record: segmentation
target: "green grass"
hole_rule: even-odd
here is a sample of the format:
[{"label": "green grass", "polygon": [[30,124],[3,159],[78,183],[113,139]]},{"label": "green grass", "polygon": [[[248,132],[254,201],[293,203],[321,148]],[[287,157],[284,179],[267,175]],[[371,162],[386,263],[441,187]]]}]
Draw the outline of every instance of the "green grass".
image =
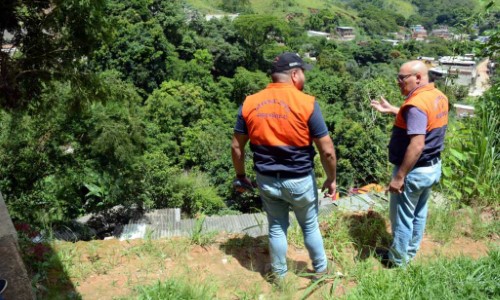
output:
[{"label": "green grass", "polygon": [[442,243],[447,243],[457,236],[461,233],[457,230],[457,226],[459,223],[463,223],[463,217],[450,207],[437,207],[430,204],[428,215],[426,229],[427,232],[430,233],[435,240]]},{"label": "green grass", "polygon": [[457,210],[450,207],[451,203],[444,206],[430,205],[427,223],[426,232],[430,234],[434,240],[443,243],[447,243],[458,237],[469,237],[475,240],[487,239],[492,237],[500,232],[499,207],[482,208],[478,207],[467,207]]},{"label": "green grass", "polygon": [[194,8],[195,8],[206,14],[220,14],[225,13],[216,6],[222,1],[218,0],[187,0],[186,2]]},{"label": "green grass", "polygon": [[214,243],[217,232],[211,231],[213,232],[207,232],[204,228],[204,224],[206,217],[205,215],[201,215],[196,219],[193,230],[191,234],[190,239],[191,243],[197,245],[202,246],[206,246],[211,244]]},{"label": "green grass", "polygon": [[409,1],[397,0],[386,0],[385,3],[385,9],[387,9],[402,15],[406,18],[407,18],[416,13],[416,9]]},{"label": "green grass", "polygon": [[[297,13],[306,16],[310,15],[309,9],[327,9],[351,18],[356,18],[356,13],[351,11],[346,10],[338,6],[330,4],[331,2],[323,0],[296,0],[294,5],[290,7],[286,7],[285,9],[275,6],[271,0],[250,0],[253,12],[257,14],[267,14],[276,15],[284,17],[289,13]],[[222,0],[186,0],[188,4],[206,14],[222,14],[228,12],[221,11],[218,7]]]},{"label": "green grass", "polygon": [[441,258],[427,263],[411,265],[406,269],[370,271],[359,279],[357,287],[347,295],[346,299],[441,299],[498,299],[500,295],[500,267],[500,250],[491,250],[488,256],[477,260],[465,257],[450,259]]},{"label": "green grass", "polygon": [[[214,299],[217,290],[217,286],[211,283],[195,284],[186,279],[178,278],[172,278],[162,282],[160,281],[153,285],[147,286],[142,286],[137,288],[138,295],[133,299],[146,300],[152,300],[159,299],[157,300],[172,299],[192,300],[205,299]],[[122,299],[130,299],[129,297]]]},{"label": "green grass", "polygon": [[470,222],[470,227],[465,231],[465,235],[467,235],[476,240],[487,238],[499,233],[500,231],[500,222],[498,216],[500,213],[500,208],[496,207],[492,208],[476,208],[469,207],[465,208],[466,214]]},{"label": "green grass", "polygon": [[[237,261],[245,268],[253,273],[260,272],[262,277],[251,276],[241,284],[242,277],[232,271],[223,276],[214,270],[205,270],[199,266],[191,266],[186,255],[193,244],[191,238],[157,240],[147,239],[141,242],[132,242],[115,246],[94,241],[77,245],[70,243],[54,243],[55,252],[51,259],[51,278],[57,278],[59,285],[46,285],[48,291],[42,294],[55,299],[64,299],[69,297],[78,298],[76,291],[65,290],[64,279],[76,286],[91,277],[114,273],[118,270],[126,277],[124,287],[134,289],[125,299],[261,299],[367,299],[495,299],[499,299],[499,272],[497,266],[499,262],[499,248],[495,235],[500,231],[497,208],[463,208],[455,210],[447,206],[431,206],[427,232],[433,240],[444,242],[465,236],[491,243],[489,256],[477,260],[465,257],[447,257],[447,245],[438,245],[433,256],[426,254],[405,269],[386,270],[370,253],[375,247],[388,245],[387,210],[352,213],[335,211],[327,215],[320,215],[320,224],[328,257],[335,263],[333,270],[344,273],[344,278],[330,277],[327,285],[304,285],[304,279],[309,271],[302,261],[289,260],[289,275],[285,281],[272,286],[268,285],[269,280],[263,271],[262,254],[268,246],[267,237],[240,236],[229,239],[219,247],[224,253],[222,257]],[[302,247],[302,234],[298,225],[291,225],[289,232],[289,244]],[[109,288],[115,288],[119,281],[112,281]],[[134,265],[133,269],[124,269],[130,262]],[[161,274],[158,282],[151,284],[157,280],[157,274]],[[203,223],[200,217],[199,229]],[[179,264],[174,268],[172,262]]]}]

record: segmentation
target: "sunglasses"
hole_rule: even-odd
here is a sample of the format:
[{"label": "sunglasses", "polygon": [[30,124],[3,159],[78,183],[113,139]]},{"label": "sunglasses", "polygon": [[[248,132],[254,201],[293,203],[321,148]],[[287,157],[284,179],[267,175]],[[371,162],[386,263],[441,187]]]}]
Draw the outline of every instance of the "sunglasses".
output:
[{"label": "sunglasses", "polygon": [[402,74],[398,74],[397,76],[397,80],[400,82],[404,81],[406,79],[411,76],[415,75],[417,75],[412,73],[410,74],[405,74],[407,75]]}]

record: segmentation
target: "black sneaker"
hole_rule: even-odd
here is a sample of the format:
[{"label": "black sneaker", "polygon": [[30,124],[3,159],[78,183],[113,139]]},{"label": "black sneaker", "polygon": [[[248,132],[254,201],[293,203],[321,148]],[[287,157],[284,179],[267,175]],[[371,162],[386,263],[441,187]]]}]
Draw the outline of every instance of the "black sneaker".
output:
[{"label": "black sneaker", "polygon": [[0,279],[0,294],[2,294],[5,290],[6,289],[8,284],[7,280],[3,279]]},{"label": "black sneaker", "polygon": [[389,251],[385,249],[384,249],[379,248],[375,249],[375,255],[379,260],[383,266],[389,269],[397,267],[396,266],[396,265],[389,257]]}]

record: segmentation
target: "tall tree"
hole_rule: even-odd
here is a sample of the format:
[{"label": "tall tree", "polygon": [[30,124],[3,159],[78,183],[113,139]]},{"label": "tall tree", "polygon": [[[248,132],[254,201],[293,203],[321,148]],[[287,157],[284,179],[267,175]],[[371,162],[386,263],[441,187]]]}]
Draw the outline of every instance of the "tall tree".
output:
[{"label": "tall tree", "polygon": [[144,99],[164,81],[174,76],[177,64],[177,54],[173,45],[166,34],[173,34],[173,40],[177,40],[178,15],[172,17],[168,9],[177,7],[173,4],[162,4],[157,1],[143,0],[134,0],[120,1],[112,0],[107,11],[115,28],[115,37],[112,42],[102,45],[101,49],[96,53],[94,61],[97,70],[115,69],[121,72],[124,79],[132,81],[139,89]]},{"label": "tall tree", "polygon": [[6,45],[4,31],[14,36],[7,46],[12,51],[8,52],[0,52],[0,105],[9,108],[23,108],[40,94],[42,83],[54,78],[66,78],[78,83],[85,78],[83,70],[86,63],[86,59],[97,46],[109,37],[109,27],[104,15],[104,11],[106,4],[105,0],[86,1],[76,0],[29,0],[25,1],[3,1],[0,5],[0,30],[2,46]]},{"label": "tall tree", "polygon": [[247,57],[251,58],[255,66],[264,69],[267,67],[263,55],[265,47],[271,44],[279,42],[285,42],[289,34],[289,30],[288,25],[285,21],[281,20],[274,16],[268,15],[244,15],[238,17],[235,21],[235,26],[239,34],[244,40],[249,53]]}]

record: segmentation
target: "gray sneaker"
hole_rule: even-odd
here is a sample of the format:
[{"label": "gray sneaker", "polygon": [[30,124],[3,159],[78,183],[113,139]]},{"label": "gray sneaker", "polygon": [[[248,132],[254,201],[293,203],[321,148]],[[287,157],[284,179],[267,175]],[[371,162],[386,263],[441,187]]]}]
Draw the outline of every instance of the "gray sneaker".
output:
[{"label": "gray sneaker", "polygon": [[318,272],[314,273],[311,277],[311,282],[313,283],[318,282],[328,281],[332,280],[336,278],[343,278],[344,276],[341,272],[337,271],[335,271],[335,265],[334,263],[329,261],[327,267],[326,271]]}]

